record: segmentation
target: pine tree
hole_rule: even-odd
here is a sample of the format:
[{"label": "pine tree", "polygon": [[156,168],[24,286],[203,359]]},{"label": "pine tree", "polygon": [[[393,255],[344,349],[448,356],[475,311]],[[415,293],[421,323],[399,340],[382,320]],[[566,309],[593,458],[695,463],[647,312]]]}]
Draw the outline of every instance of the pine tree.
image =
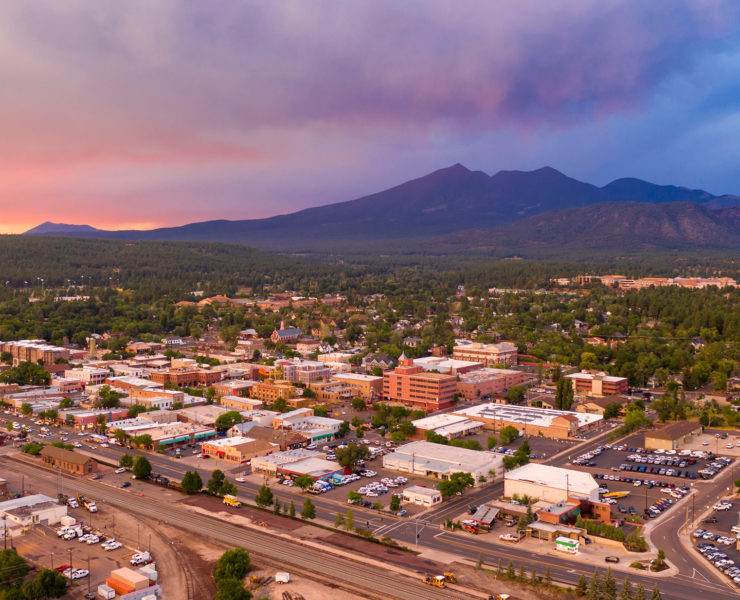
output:
[{"label": "pine tree", "polygon": [[345,515],[344,529],[350,531],[354,528],[354,514],[353,512],[350,508]]},{"label": "pine tree", "polygon": [[602,600],[602,581],[599,573],[595,571],[589,583],[587,594],[587,600]]},{"label": "pine tree", "polygon": [[642,583],[638,583],[636,589],[634,596],[634,600],[646,600],[645,591]]},{"label": "pine tree", "polygon": [[303,508],[301,512],[301,518],[306,519],[316,519],[316,512],[315,505],[311,502],[310,498],[306,498]]},{"label": "pine tree", "polygon": [[536,573],[536,570],[533,566],[532,571],[530,577],[530,583],[533,585],[537,585],[538,581]]},{"label": "pine tree", "polygon": [[518,579],[521,581],[525,581],[526,577],[526,573],[525,568],[523,562],[520,566],[520,567],[518,575]]},{"label": "pine tree", "polygon": [[502,560],[503,559],[499,558],[497,568],[497,576],[501,576],[503,573],[503,569]]},{"label": "pine tree", "polygon": [[658,587],[656,583],[653,589],[650,600],[662,600],[662,595],[661,595]]},{"label": "pine tree", "polygon": [[506,574],[508,579],[512,580],[516,578],[516,574],[514,566],[511,560],[509,560],[509,562],[507,566],[507,570]]},{"label": "pine tree", "polygon": [[581,597],[586,595],[588,587],[588,584],[584,574],[582,574],[577,583],[575,590],[577,596]]},{"label": "pine tree", "polygon": [[281,504],[278,498],[275,498],[274,501],[273,510],[274,508],[274,514],[279,514],[280,510]]},{"label": "pine tree", "polygon": [[293,501],[291,500],[289,512],[289,516],[292,518],[295,518],[296,511],[295,506]]},{"label": "pine tree", "polygon": [[546,569],[544,579],[544,584],[548,587],[552,585],[552,579],[550,570],[549,565]]},{"label": "pine tree", "polygon": [[338,512],[335,520],[334,527],[336,528],[340,528],[344,523],[344,514],[340,512]]},{"label": "pine tree", "polygon": [[479,569],[482,567],[483,561],[482,553],[479,552],[478,558],[477,561],[476,568]]},{"label": "pine tree", "polygon": [[619,600],[633,600],[634,595],[634,591],[631,583],[628,577],[625,577],[624,581],[622,585],[621,592],[619,596]]},{"label": "pine tree", "polygon": [[616,582],[614,578],[613,574],[610,568],[608,568],[605,575],[603,583],[603,587],[602,600],[616,600],[617,595],[617,591]]}]

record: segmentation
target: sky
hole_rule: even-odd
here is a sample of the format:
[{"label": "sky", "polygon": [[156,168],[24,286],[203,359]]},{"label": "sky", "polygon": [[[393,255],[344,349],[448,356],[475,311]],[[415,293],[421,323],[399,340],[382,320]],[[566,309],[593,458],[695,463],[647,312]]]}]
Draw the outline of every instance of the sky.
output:
[{"label": "sky", "polygon": [[2,0],[0,14],[0,233],[19,233],[45,221],[91,225],[107,229],[153,228],[206,220],[259,218],[363,196],[456,163],[492,174],[502,169],[530,170],[549,165],[573,177],[599,185],[627,176],[721,193],[740,193],[740,2],[718,0],[510,0],[283,0],[277,1],[128,0],[122,3],[93,0]]}]

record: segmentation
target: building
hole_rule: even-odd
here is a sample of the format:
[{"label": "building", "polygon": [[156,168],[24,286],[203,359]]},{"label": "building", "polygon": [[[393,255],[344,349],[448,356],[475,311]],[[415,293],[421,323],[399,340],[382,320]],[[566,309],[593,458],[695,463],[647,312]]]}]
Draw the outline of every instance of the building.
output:
[{"label": "building", "polygon": [[565,502],[574,496],[582,497],[593,502],[599,502],[598,485],[590,473],[560,468],[542,464],[529,463],[521,467],[507,472],[504,476],[504,496],[509,498],[526,495],[549,503]]},{"label": "building", "polygon": [[193,406],[177,410],[178,420],[187,423],[195,423],[213,428],[218,417],[230,411],[226,408],[214,405],[203,405],[201,406]]},{"label": "building", "polygon": [[506,369],[486,368],[482,368],[460,375],[457,385],[457,392],[466,400],[473,400],[488,396],[491,397],[496,394],[504,393],[511,386],[524,384],[527,375],[521,371]]},{"label": "building", "polygon": [[282,328],[274,330],[270,337],[271,341],[275,344],[282,343],[284,344],[296,341],[302,334],[301,328]]},{"label": "building", "polygon": [[342,423],[342,420],[323,417],[313,416],[313,409],[307,408],[302,408],[280,415],[273,420],[273,425],[275,429],[285,429],[299,432],[307,436],[313,441],[329,441],[335,437]]},{"label": "building", "polygon": [[461,360],[452,358],[431,356],[413,359],[414,365],[422,367],[425,371],[436,372],[454,375],[460,375],[483,368],[484,365],[480,362]]},{"label": "building", "polygon": [[645,433],[644,448],[652,450],[660,449],[669,450],[674,450],[687,443],[693,438],[701,434],[703,430],[702,426],[699,422],[680,421],[665,426],[655,431]]},{"label": "building", "polygon": [[505,342],[490,344],[485,344],[477,342],[471,342],[471,343],[455,345],[453,349],[453,358],[460,360],[471,361],[483,363],[487,367],[493,367],[498,365],[511,366],[517,364],[518,358],[517,347],[511,343]]},{"label": "building", "polygon": [[440,503],[442,502],[442,498],[440,491],[436,489],[417,485],[413,485],[403,490],[402,499],[405,502],[411,503],[423,506],[428,508]]},{"label": "building", "polygon": [[130,437],[148,435],[152,438],[152,445],[155,450],[179,447],[192,443],[202,442],[219,436],[215,429],[191,423],[175,422],[164,422],[148,424],[144,423],[113,426],[112,429],[121,429]]},{"label": "building", "polygon": [[279,398],[286,399],[296,397],[296,388],[290,382],[282,380],[269,380],[267,381],[255,383],[251,390],[251,396],[264,402],[270,404],[274,403]]},{"label": "building", "polygon": [[416,366],[413,360],[402,355],[399,361],[399,365],[394,371],[386,371],[383,376],[383,395],[386,400],[398,402],[428,411],[440,410],[452,406],[457,386],[457,378],[453,375],[425,371],[423,367]]},{"label": "building", "polygon": [[9,523],[13,523],[21,527],[28,527],[35,524],[48,526],[58,524],[67,514],[67,507],[59,503],[56,499],[40,494],[31,495],[0,502],[0,516]]},{"label": "building", "polygon": [[578,404],[575,409],[578,412],[583,412],[593,414],[597,414],[603,416],[604,411],[609,404],[618,404],[620,408],[620,411],[624,411],[625,407],[632,402],[628,396],[620,395],[609,395],[611,396],[593,397],[588,397]]},{"label": "building", "polygon": [[227,437],[242,436],[265,441],[278,445],[281,451],[305,447],[309,444],[311,440],[310,436],[298,431],[289,430],[285,429],[277,430],[271,427],[264,427],[255,422],[244,422],[233,425],[227,432]]},{"label": "building", "polygon": [[628,379],[623,377],[617,377],[611,376],[601,373],[596,374],[581,372],[563,376],[572,382],[574,393],[579,394],[585,394],[595,396],[603,396],[621,394],[626,393],[628,388]]},{"label": "building", "polygon": [[371,354],[363,358],[362,365],[366,372],[372,372],[376,367],[383,371],[394,368],[398,364],[396,359],[385,353],[374,353],[376,354]]},{"label": "building", "polygon": [[267,455],[280,450],[279,446],[270,442],[249,437],[235,436],[237,437],[230,437],[220,438],[204,441],[201,447],[204,455],[223,460],[236,464],[243,464],[255,457]]},{"label": "building", "polygon": [[187,386],[201,385],[208,386],[220,382],[222,378],[222,371],[196,368],[178,367],[173,367],[160,371],[155,371],[151,373],[151,380],[162,385]]},{"label": "building", "polygon": [[358,395],[357,388],[341,381],[332,380],[312,383],[308,387],[314,392],[316,402],[330,404],[339,404],[348,402]]},{"label": "building", "polygon": [[503,473],[503,456],[495,453],[472,450],[422,441],[417,441],[400,446],[393,452],[383,456],[383,467],[392,470],[441,479],[448,479],[451,474],[458,472],[469,473],[477,483],[482,477],[489,481],[500,479]]},{"label": "building", "polygon": [[270,455],[256,458],[252,460],[251,468],[253,472],[262,472],[271,476],[276,476],[283,467],[310,458],[324,458],[324,453],[298,448],[274,453]]},{"label": "building", "polygon": [[46,466],[56,469],[60,469],[64,472],[71,474],[80,475],[90,474],[97,470],[97,464],[95,460],[90,457],[66,449],[53,446],[44,446],[41,451],[42,463]]},{"label": "building", "polygon": [[276,361],[275,366],[280,368],[282,372],[282,378],[286,381],[293,383],[302,383],[306,385],[329,378],[332,374],[332,370],[323,363],[319,361],[314,361],[298,359]]},{"label": "building", "polygon": [[484,424],[478,421],[474,421],[465,417],[454,415],[447,413],[443,413],[416,420],[412,422],[420,434],[431,431],[446,438],[448,440],[474,434],[480,431],[484,428]]},{"label": "building", "polygon": [[363,399],[371,401],[381,398],[383,390],[383,377],[364,374],[350,373],[340,373],[332,375],[332,380],[341,382],[354,388],[354,395]]},{"label": "building", "polygon": [[34,340],[6,341],[0,341],[0,353],[7,352],[12,356],[12,364],[16,365],[21,362],[32,362],[37,364],[41,361],[45,369],[56,372],[57,371],[66,370],[70,367],[64,363],[64,369],[56,369],[57,361],[61,359],[68,361],[72,355],[68,349],[48,344],[45,340]]},{"label": "building", "polygon": [[216,398],[221,398],[224,396],[230,396],[249,397],[251,389],[256,382],[252,380],[233,379],[228,381],[222,381],[212,386],[215,393]]},{"label": "building", "polygon": [[81,368],[70,369],[64,372],[65,379],[79,381],[87,385],[91,384],[96,385],[102,384],[110,375],[110,371],[106,369],[89,367],[83,367]]},{"label": "building", "polygon": [[85,410],[77,409],[62,409],[58,410],[58,419],[59,421],[80,431],[87,431],[92,430],[98,427],[98,419],[102,416],[107,423],[128,418],[128,408],[115,408],[113,409]]},{"label": "building", "polygon": [[232,395],[221,396],[220,402],[222,407],[232,410],[243,411],[247,411],[262,408],[263,402],[260,400]]},{"label": "building", "polygon": [[513,405],[489,403],[485,403],[466,408],[455,410],[448,414],[466,417],[466,418],[484,423],[487,429],[499,431],[504,427],[511,425],[524,434],[562,439],[567,439],[596,427],[604,419],[599,415]]}]

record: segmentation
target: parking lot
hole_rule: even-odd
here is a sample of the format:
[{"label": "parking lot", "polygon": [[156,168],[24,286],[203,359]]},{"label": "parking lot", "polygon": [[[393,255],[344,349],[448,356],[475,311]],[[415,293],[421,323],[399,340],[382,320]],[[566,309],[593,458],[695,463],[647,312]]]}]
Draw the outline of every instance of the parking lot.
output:
[{"label": "parking lot", "polygon": [[692,541],[698,550],[705,558],[709,562],[724,573],[740,588],[740,552],[737,548],[737,537],[740,533],[736,504],[727,499],[714,505],[714,509],[709,516],[697,524],[692,534]]}]

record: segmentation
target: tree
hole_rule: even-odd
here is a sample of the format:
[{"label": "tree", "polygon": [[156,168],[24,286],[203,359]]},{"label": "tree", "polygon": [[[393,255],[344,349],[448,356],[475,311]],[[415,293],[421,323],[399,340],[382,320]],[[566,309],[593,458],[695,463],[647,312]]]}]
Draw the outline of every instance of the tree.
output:
[{"label": "tree", "polygon": [[206,486],[209,493],[213,495],[222,495],[222,488],[226,480],[225,475],[220,469],[216,469],[212,471],[211,476]]},{"label": "tree", "polygon": [[218,581],[222,579],[233,578],[239,580],[243,579],[249,570],[250,566],[250,557],[247,551],[241,547],[226,550],[217,561],[214,573],[214,578]]},{"label": "tree", "polygon": [[357,411],[360,411],[365,410],[366,407],[365,400],[359,397],[356,397],[352,399],[351,404],[353,409]]},{"label": "tree", "polygon": [[487,446],[488,450],[490,450],[495,447],[498,446],[498,438],[495,436],[489,436],[487,440]]},{"label": "tree", "polygon": [[507,578],[511,580],[513,580],[516,578],[516,574],[514,566],[512,561],[510,559],[507,566],[506,574]]},{"label": "tree", "polygon": [[29,566],[23,558],[18,555],[16,551],[12,550],[4,550],[0,551],[0,589],[8,587],[23,580],[29,570]]},{"label": "tree", "polygon": [[642,583],[638,582],[635,592],[634,596],[634,600],[646,600],[646,597],[644,588]]},{"label": "tree", "polygon": [[401,497],[397,494],[393,494],[391,498],[390,506],[389,507],[391,511],[396,511],[400,510],[401,501]]},{"label": "tree", "polygon": [[510,387],[507,391],[506,398],[509,403],[516,405],[520,404],[524,401],[525,397],[525,389],[521,386],[516,385]]},{"label": "tree", "polygon": [[608,419],[613,418],[618,416],[621,408],[620,404],[615,402],[610,402],[605,406],[603,416],[604,419]]},{"label": "tree", "polygon": [[348,493],[348,501],[353,504],[361,503],[362,499],[362,495],[357,492],[358,491],[350,490]]},{"label": "tree", "polygon": [[107,426],[107,416],[103,414],[99,414],[97,418],[98,432],[99,430],[100,434],[104,435],[106,434]]},{"label": "tree", "polygon": [[126,453],[120,457],[119,462],[119,466],[124,467],[130,469],[133,465],[134,461],[132,456],[130,454]]},{"label": "tree", "polygon": [[215,421],[215,426],[217,430],[221,431],[225,431],[231,428],[235,424],[241,423],[243,419],[242,415],[237,411],[229,411],[220,415],[219,415]]},{"label": "tree", "polygon": [[306,498],[304,502],[303,508],[301,512],[301,517],[304,519],[316,519],[316,509],[312,502],[311,502],[310,498]]},{"label": "tree", "polygon": [[576,585],[575,590],[576,595],[580,597],[586,595],[588,587],[588,584],[584,574],[581,575]]},{"label": "tree", "polygon": [[337,448],[335,453],[336,459],[339,465],[346,468],[355,468],[359,460],[367,460],[370,456],[370,451],[366,444],[358,444],[354,442],[350,442],[346,447],[341,448]]},{"label": "tree", "polygon": [[53,598],[57,598],[62,596],[66,593],[68,581],[64,576],[51,569],[42,569],[32,580],[24,582],[21,588],[24,596],[29,599]]},{"label": "tree", "polygon": [[596,354],[592,352],[583,352],[581,355],[581,359],[580,366],[582,370],[586,371],[590,370],[595,369],[598,363]]},{"label": "tree", "polygon": [[353,529],[354,527],[354,514],[353,510],[349,509],[346,514],[345,517],[344,529],[349,531]]},{"label": "tree", "polygon": [[107,385],[103,385],[98,392],[98,398],[95,404],[96,408],[101,408],[108,409],[118,407],[120,403],[120,399],[124,397],[125,394],[112,389]]},{"label": "tree", "polygon": [[187,471],[183,477],[181,484],[182,490],[189,494],[193,493],[200,492],[203,486],[202,479],[197,471]]},{"label": "tree", "polygon": [[133,463],[132,470],[133,473],[137,479],[144,479],[148,477],[151,473],[152,469],[150,462],[143,456],[137,456]]},{"label": "tree", "polygon": [[334,523],[334,527],[336,528],[340,528],[344,523],[344,514],[340,512],[338,512]]},{"label": "tree", "polygon": [[127,435],[125,431],[121,429],[117,429],[114,433],[114,437],[119,444],[123,445],[127,439]]},{"label": "tree", "polygon": [[146,406],[139,404],[134,404],[128,408],[127,415],[128,418],[136,418],[140,414],[146,412]]},{"label": "tree", "polygon": [[294,479],[294,484],[299,487],[304,491],[305,491],[312,487],[314,483],[314,479],[310,475],[304,474],[299,476]]},{"label": "tree", "polygon": [[624,582],[623,582],[621,590],[619,597],[619,600],[633,600],[634,591],[632,585],[631,581],[630,581],[628,576],[625,576]]},{"label": "tree", "polygon": [[40,365],[32,362],[22,361],[17,366],[0,373],[0,382],[5,383],[15,383],[19,385],[49,385],[51,380],[51,374]]},{"label": "tree", "polygon": [[21,412],[24,416],[28,416],[32,414],[33,410],[32,405],[28,403],[23,403],[21,406]]},{"label": "tree", "polygon": [[[265,507],[271,505],[273,502],[273,494],[269,487],[262,485],[259,489],[256,495],[255,499],[255,503],[260,507]],[[291,501],[291,507],[293,504]],[[295,516],[292,513],[291,516]]]},{"label": "tree", "polygon": [[[206,393],[206,399],[208,404],[212,404],[214,399],[216,396],[216,392],[215,388],[211,386],[207,388]],[[227,414],[229,413],[224,413]],[[240,422],[242,421],[237,421]]]},{"label": "tree", "polygon": [[252,600],[252,593],[244,588],[242,582],[233,578],[226,578],[217,581],[217,592],[213,600]]},{"label": "tree", "polygon": [[59,408],[62,409],[66,409],[72,407],[74,403],[72,399],[70,398],[65,398],[67,397],[60,399]]},{"label": "tree", "polygon": [[601,600],[602,596],[602,582],[598,571],[595,571],[590,580],[586,596],[588,600]]},{"label": "tree", "polygon": [[573,387],[571,380],[567,378],[561,377],[558,381],[556,391],[555,400],[556,408],[563,410],[570,410],[572,406],[574,394]]},{"label": "tree", "polygon": [[394,443],[400,444],[404,442],[405,440],[405,435],[400,431],[395,431],[391,433],[390,438]]},{"label": "tree", "polygon": [[291,500],[290,506],[289,513],[290,518],[295,518],[296,512],[295,506],[293,501]]},{"label": "tree", "polygon": [[657,584],[655,584],[653,588],[650,600],[662,600],[662,596],[660,592]]},{"label": "tree", "polygon": [[613,574],[610,568],[607,568],[604,578],[603,583],[603,587],[602,596],[603,600],[616,600],[617,593],[616,582],[614,578]]},{"label": "tree", "polygon": [[350,431],[350,425],[345,419],[339,426],[335,436],[337,438],[342,438],[346,436]]},{"label": "tree", "polygon": [[514,426],[508,425],[510,426],[503,427],[499,433],[502,445],[507,445],[519,437],[519,432]]},{"label": "tree", "polygon": [[552,585],[552,578],[550,570],[550,569],[549,565],[546,569],[544,577],[544,584],[548,587]]}]

